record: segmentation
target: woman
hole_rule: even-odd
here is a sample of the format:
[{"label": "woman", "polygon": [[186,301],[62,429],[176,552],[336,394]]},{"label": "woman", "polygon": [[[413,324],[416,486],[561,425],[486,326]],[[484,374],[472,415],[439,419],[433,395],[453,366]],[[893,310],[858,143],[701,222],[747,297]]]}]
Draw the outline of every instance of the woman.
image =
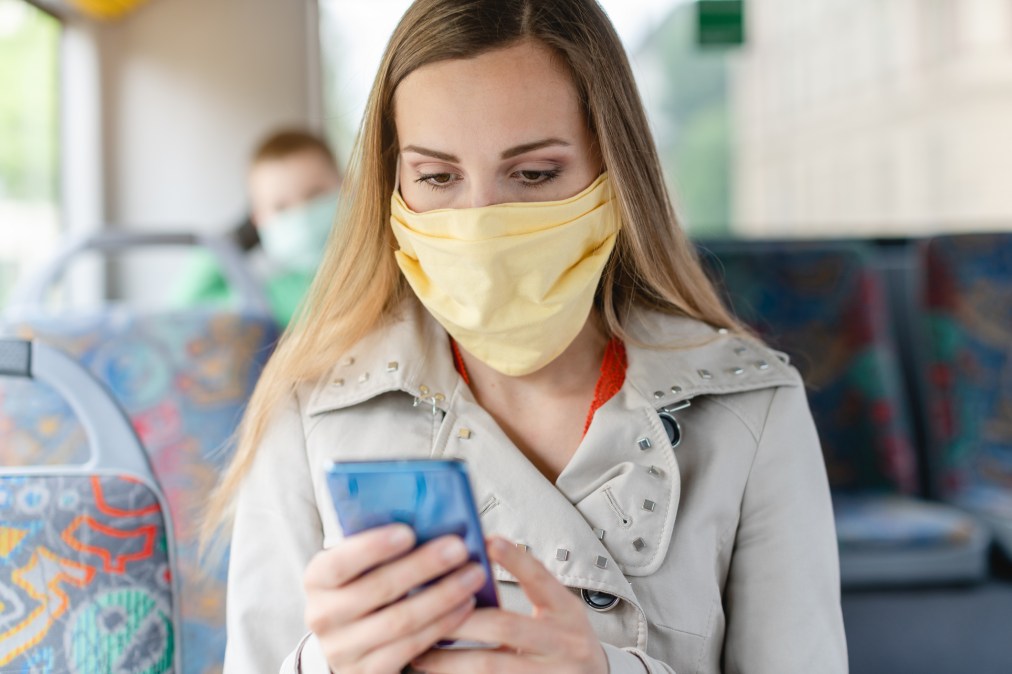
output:
[{"label": "woman", "polygon": [[[675,221],[627,60],[603,11],[591,0],[417,0],[391,38],[367,108],[340,228],[336,227],[304,318],[290,330],[265,372],[247,413],[236,457],[213,504],[217,517],[235,503],[230,579],[227,672],[282,671],[396,672],[408,667],[434,672],[846,672],[833,518],[818,441],[797,372],[739,328],[722,307]],[[470,597],[484,580],[452,536],[413,549],[412,531],[397,525],[342,539],[321,474],[324,460],[454,456],[467,460],[504,608],[474,610]],[[498,650],[449,651],[430,648],[445,636],[502,644]],[[410,590],[445,575],[443,579],[403,600]]]}]

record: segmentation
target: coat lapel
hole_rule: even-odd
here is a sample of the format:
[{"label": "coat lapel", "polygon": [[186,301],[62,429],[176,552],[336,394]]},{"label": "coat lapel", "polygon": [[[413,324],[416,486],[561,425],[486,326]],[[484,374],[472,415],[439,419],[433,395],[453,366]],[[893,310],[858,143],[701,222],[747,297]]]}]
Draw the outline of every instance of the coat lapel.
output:
[{"label": "coat lapel", "polygon": [[[515,446],[486,412],[476,404],[466,388],[461,388],[450,404],[450,411],[444,421],[443,444],[435,456],[459,458],[467,461],[478,507],[483,511],[482,524],[486,535],[495,534],[522,545],[566,585],[610,593],[639,608],[639,603],[621,568],[603,540],[599,539],[592,525],[562,491],[546,479]],[[499,568],[497,578],[514,583],[516,578]]]},{"label": "coat lapel", "polygon": [[653,574],[664,560],[677,513],[681,483],[678,463],[666,433],[653,407],[633,387],[625,386],[596,412],[588,433],[555,485],[591,528],[603,533],[602,542],[614,564],[628,577]]}]

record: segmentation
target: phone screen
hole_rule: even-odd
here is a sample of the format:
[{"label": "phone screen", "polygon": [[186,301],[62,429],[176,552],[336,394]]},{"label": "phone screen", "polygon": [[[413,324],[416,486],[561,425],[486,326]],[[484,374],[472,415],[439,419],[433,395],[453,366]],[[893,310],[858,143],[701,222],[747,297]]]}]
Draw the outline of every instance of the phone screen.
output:
[{"label": "phone screen", "polygon": [[392,460],[388,461],[334,462],[327,467],[327,481],[340,525],[345,535],[352,535],[368,529],[394,523],[403,523],[413,528],[419,546],[445,534],[457,534],[465,541],[470,561],[480,563],[486,571],[486,584],[475,594],[477,607],[497,607],[498,603],[494,581],[486,552],[484,539],[465,464],[457,460]]}]

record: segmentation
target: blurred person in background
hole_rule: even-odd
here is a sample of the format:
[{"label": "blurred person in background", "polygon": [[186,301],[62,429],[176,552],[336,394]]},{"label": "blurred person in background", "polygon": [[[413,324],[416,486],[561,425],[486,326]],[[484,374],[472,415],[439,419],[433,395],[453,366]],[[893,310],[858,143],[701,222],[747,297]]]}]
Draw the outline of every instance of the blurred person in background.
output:
[{"label": "blurred person in background", "polygon": [[[240,247],[249,253],[248,258],[257,277],[261,279],[274,316],[282,326],[287,325],[308,289],[320,261],[335,214],[342,177],[332,152],[321,138],[309,132],[292,129],[273,133],[261,142],[252,156],[248,178],[248,189],[251,211],[249,219],[232,233]],[[230,290],[214,259],[210,255],[202,254],[193,259],[175,293],[176,302],[183,305],[224,303],[230,299]]]}]

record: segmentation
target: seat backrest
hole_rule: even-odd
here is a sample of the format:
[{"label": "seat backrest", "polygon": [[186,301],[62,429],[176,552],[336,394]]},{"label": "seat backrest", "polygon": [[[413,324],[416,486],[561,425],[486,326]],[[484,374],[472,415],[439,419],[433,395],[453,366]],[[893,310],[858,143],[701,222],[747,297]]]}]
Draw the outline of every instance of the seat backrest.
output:
[{"label": "seat backrest", "polygon": [[[106,390],[75,361],[48,345],[17,340],[0,340],[0,377],[44,381],[67,400],[82,422],[89,449],[82,466],[0,467],[0,671],[182,672],[173,532],[167,503],[157,486],[145,453],[125,416]],[[7,442],[11,429],[0,430],[0,443]]]},{"label": "seat backrest", "polygon": [[917,489],[917,469],[902,392],[899,368],[889,332],[883,287],[869,260],[869,252],[860,245],[838,242],[710,242],[700,245],[703,264],[736,315],[760,335],[768,344],[787,353],[803,376],[825,456],[831,487],[837,491],[875,491],[909,493]]},{"label": "seat backrest", "polygon": [[926,241],[920,249],[924,324],[922,328],[923,387],[936,486],[944,496],[965,501],[993,489],[1012,495],[1012,233],[937,236]]},{"label": "seat backrest", "polygon": [[[221,311],[209,308],[143,313],[120,308],[65,315],[32,314],[24,308],[38,302],[47,283],[38,280],[30,293],[22,293],[16,321],[8,321],[2,329],[13,336],[40,341],[65,351],[103,383],[126,412],[149,457],[157,480],[165,493],[175,523],[184,651],[183,672],[201,674],[219,671],[225,648],[225,598],[227,557],[212,565],[201,559],[198,540],[203,504],[229,459],[229,443],[260,372],[278,337],[278,328],[265,304],[246,302],[240,311]],[[18,381],[0,384],[0,431],[12,429],[13,438],[0,445],[0,461],[12,465],[40,465],[81,461],[87,452],[83,433],[70,409],[59,397],[36,382]],[[102,238],[102,247],[119,249],[133,245],[131,237]],[[139,245],[156,245],[177,240],[162,234],[157,237],[137,237]],[[54,268],[44,275],[53,278],[60,272]],[[77,242],[75,251],[88,247]]]}]

